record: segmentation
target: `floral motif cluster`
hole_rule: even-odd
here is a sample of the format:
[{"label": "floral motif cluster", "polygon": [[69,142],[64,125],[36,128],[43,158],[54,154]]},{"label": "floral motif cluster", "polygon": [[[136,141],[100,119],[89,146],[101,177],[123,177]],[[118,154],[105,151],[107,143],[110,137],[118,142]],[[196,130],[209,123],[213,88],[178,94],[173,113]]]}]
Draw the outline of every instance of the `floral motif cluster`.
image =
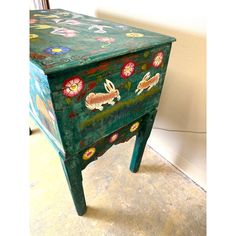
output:
[{"label": "floral motif cluster", "polygon": [[[96,148],[95,147],[91,147],[89,148],[83,153],[82,158],[82,159],[86,161],[87,160],[88,160],[95,155],[96,151]],[[119,136],[119,134],[120,133],[117,132],[113,133],[113,134],[109,136],[108,141],[111,145],[112,144],[117,140],[118,140]],[[131,133],[136,132],[140,125],[140,122],[136,121],[138,122],[133,123],[130,127],[130,129],[129,129]]]}]

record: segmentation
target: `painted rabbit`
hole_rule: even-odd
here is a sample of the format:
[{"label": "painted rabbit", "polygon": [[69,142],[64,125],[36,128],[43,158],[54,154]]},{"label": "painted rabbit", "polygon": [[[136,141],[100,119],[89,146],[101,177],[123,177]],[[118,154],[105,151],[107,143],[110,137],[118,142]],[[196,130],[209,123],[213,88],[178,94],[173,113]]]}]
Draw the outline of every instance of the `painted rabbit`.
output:
[{"label": "painted rabbit", "polygon": [[92,110],[97,109],[101,111],[103,110],[103,106],[101,105],[108,104],[113,105],[116,103],[113,101],[116,97],[118,102],[120,99],[119,90],[115,88],[114,84],[110,81],[106,79],[106,81],[104,84],[105,90],[109,93],[91,93],[86,97],[85,104],[88,109]]},{"label": "painted rabbit", "polygon": [[148,89],[148,91],[159,82],[160,74],[158,73],[154,76],[150,78],[150,72],[148,72],[139,83],[136,90],[135,89],[135,94],[136,92],[138,96],[139,95],[143,92],[144,89]]}]

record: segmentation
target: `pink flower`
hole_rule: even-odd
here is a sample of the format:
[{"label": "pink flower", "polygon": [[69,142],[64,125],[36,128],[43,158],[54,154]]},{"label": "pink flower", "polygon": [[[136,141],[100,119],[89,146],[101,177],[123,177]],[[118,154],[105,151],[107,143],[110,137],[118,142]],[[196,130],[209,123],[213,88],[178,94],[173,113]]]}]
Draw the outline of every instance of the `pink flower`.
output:
[{"label": "pink flower", "polygon": [[72,30],[67,30],[65,33],[64,37],[72,37],[76,36],[76,31]]},{"label": "pink flower", "polygon": [[127,62],[126,65],[125,63],[121,69],[121,77],[125,79],[132,75],[134,73],[135,69],[135,63],[131,61]]},{"label": "pink flower", "polygon": [[114,142],[118,139],[119,135],[118,133],[115,133],[111,135],[109,139],[109,143],[113,143]]},{"label": "pink flower", "polygon": [[37,19],[30,19],[30,24],[33,24],[37,22]]},{"label": "pink flower", "polygon": [[76,35],[76,31],[64,28],[57,28],[55,29],[51,32],[52,34],[61,35],[65,37],[74,37]]},{"label": "pink flower", "polygon": [[154,58],[153,63],[152,63],[154,67],[158,68],[161,64],[163,60],[164,54],[161,50],[160,52],[158,52]]},{"label": "pink flower", "polygon": [[116,40],[114,38],[106,37],[96,37],[96,40],[101,42],[110,43],[114,42]]},{"label": "pink flower", "polygon": [[82,79],[78,76],[74,76],[64,81],[63,86],[63,92],[64,96],[71,97],[73,97],[79,94],[79,93],[83,88],[84,87],[84,83]]},{"label": "pink flower", "polygon": [[82,24],[78,21],[73,19],[70,19],[65,21],[62,23],[73,25],[77,25]]}]

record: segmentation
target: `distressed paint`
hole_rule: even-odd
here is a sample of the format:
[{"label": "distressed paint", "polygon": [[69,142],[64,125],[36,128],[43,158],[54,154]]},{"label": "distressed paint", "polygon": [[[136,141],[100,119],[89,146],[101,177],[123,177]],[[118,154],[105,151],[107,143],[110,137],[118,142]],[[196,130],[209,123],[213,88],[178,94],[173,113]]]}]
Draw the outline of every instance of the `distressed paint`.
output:
[{"label": "distressed paint", "polygon": [[36,122],[49,139],[59,153],[77,211],[79,215],[85,214],[86,206],[82,184],[82,177],[81,172],[88,164],[104,154],[112,145],[127,141],[133,136],[137,135],[135,147],[130,169],[134,172],[138,171],[145,145],[150,133],[163,86],[172,43],[175,39],[171,37],[148,31],[95,18],[58,9],[46,11],[31,11],[30,24],[30,113]]}]

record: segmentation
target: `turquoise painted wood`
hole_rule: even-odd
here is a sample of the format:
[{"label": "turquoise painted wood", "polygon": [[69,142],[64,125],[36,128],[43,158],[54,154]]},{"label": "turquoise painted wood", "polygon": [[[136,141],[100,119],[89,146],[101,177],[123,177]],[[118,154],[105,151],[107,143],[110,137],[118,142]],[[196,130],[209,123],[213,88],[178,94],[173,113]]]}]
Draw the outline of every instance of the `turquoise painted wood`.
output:
[{"label": "turquoise painted wood", "polygon": [[61,159],[62,164],[78,214],[83,215],[86,211],[86,205],[82,182],[82,172],[88,164],[104,154],[112,145],[128,141],[131,137],[136,136],[136,142],[130,166],[131,172],[138,172],[146,143],[151,131],[164,82],[172,43],[175,38],[133,27],[59,9],[52,10],[30,11],[30,113],[32,117],[57,151]]}]

